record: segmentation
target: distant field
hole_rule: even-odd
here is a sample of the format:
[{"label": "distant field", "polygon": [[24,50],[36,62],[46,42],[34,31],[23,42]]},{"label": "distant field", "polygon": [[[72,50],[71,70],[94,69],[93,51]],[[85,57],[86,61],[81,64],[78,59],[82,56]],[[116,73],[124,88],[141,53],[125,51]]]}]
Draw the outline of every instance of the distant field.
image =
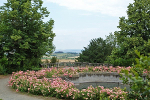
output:
[{"label": "distant field", "polygon": [[72,58],[76,58],[80,55],[79,54],[75,54],[65,53],[55,53],[51,55],[54,56],[55,56],[60,59],[67,59],[71,57]]},{"label": "distant field", "polygon": [[78,58],[79,56],[79,54],[75,54],[65,53],[53,53],[50,57],[44,56],[43,57],[41,60],[43,61],[41,62],[45,62],[46,60],[46,58],[49,62],[51,58],[55,56],[56,57],[59,59],[59,62],[75,62],[75,58]]},{"label": "distant field", "polygon": [[[59,62],[75,62],[75,60],[71,59],[59,59]],[[46,60],[46,59],[43,59],[40,61],[45,62]],[[50,59],[48,59],[49,63],[50,61]]]}]

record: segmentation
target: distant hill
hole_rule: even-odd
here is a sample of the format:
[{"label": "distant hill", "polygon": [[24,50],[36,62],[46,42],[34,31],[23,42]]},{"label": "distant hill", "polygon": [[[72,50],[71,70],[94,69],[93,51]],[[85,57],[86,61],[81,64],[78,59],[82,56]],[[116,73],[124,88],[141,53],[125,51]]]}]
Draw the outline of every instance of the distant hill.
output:
[{"label": "distant hill", "polygon": [[61,51],[65,53],[72,52],[77,53],[81,53],[81,49],[71,49],[59,50],[61,49],[57,50],[56,48],[55,52]]},{"label": "distant hill", "polygon": [[57,51],[54,53],[65,53],[62,51]]}]

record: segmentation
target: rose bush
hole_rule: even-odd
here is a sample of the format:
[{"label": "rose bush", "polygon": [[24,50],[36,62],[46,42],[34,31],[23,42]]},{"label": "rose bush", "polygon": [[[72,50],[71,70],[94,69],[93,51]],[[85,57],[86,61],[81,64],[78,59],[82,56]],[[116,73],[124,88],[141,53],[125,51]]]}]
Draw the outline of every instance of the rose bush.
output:
[{"label": "rose bush", "polygon": [[121,89],[116,87],[111,89],[105,88],[102,86],[98,86],[94,88],[93,86],[90,86],[86,89],[84,89],[80,90],[75,87],[73,83],[60,79],[62,78],[57,78],[60,76],[65,75],[69,77],[73,77],[71,76],[74,75],[80,72],[91,72],[89,71],[96,72],[121,72],[121,69],[126,69],[130,71],[130,67],[126,68],[120,67],[119,66],[115,68],[111,67],[100,66],[98,67],[86,67],[78,68],[74,69],[73,67],[71,68],[59,68],[59,69],[52,67],[54,68],[47,68],[37,71],[31,71],[27,70],[26,72],[21,71],[17,72],[13,72],[11,77],[9,81],[9,85],[17,91],[28,92],[36,95],[51,96],[59,98],[67,99],[71,99],[92,100],[90,99],[98,100],[102,100],[107,98],[107,100],[125,100],[127,96],[127,92],[126,92]]}]

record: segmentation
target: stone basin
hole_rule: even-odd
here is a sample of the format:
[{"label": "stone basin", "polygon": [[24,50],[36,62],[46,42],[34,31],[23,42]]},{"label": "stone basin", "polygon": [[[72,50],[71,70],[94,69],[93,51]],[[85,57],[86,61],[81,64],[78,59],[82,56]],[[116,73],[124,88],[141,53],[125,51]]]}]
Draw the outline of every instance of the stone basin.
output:
[{"label": "stone basin", "polygon": [[96,72],[92,73],[91,72],[89,73],[78,73],[80,74],[75,76],[77,77],[63,77],[61,78],[67,81],[73,82],[74,83],[76,88],[81,89],[87,88],[88,86],[92,85],[93,87],[100,86],[104,86],[105,88],[109,88],[118,87],[122,88],[126,87],[128,91],[129,89],[130,91],[129,85],[124,85],[122,82],[122,80],[120,80],[120,75],[117,73],[113,72],[109,73],[111,72],[100,72],[94,73]]}]

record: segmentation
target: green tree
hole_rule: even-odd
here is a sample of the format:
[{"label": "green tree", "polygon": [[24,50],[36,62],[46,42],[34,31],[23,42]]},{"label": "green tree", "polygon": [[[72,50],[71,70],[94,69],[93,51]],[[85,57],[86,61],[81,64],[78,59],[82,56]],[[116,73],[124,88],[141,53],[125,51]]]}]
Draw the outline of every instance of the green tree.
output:
[{"label": "green tree", "polygon": [[125,84],[129,84],[130,86],[130,90],[128,94],[128,100],[149,100],[150,96],[150,56],[146,56],[139,54],[141,53],[136,50],[135,53],[137,54],[138,58],[135,59],[136,63],[137,64],[134,64],[130,70],[130,73],[129,70],[123,70],[124,74],[120,74],[122,77],[122,79]]},{"label": "green tree", "polygon": [[110,36],[108,36],[106,40],[104,40],[101,38],[92,39],[90,42],[90,43],[86,48],[85,46],[83,51],[82,49],[82,54],[81,52],[78,58],[77,57],[78,62],[83,62],[98,63],[104,63],[104,61],[106,61],[108,55],[110,55],[114,45],[112,41],[107,41],[109,40],[108,38],[114,39],[111,37],[112,35],[111,33]]},{"label": "green tree", "polygon": [[117,46],[116,36],[114,34],[110,33],[108,36],[107,35],[105,40],[107,44],[111,45],[111,47],[116,48],[114,47],[118,47]]},{"label": "green tree", "polygon": [[117,48],[112,51],[112,55],[110,56],[111,62],[112,64],[116,65],[127,66],[131,66],[133,61],[134,63],[137,56],[134,51],[137,50],[141,52],[143,54],[147,55],[150,51],[150,47],[148,47],[149,43],[148,43],[150,36],[150,5],[149,7],[150,1],[148,0],[134,0],[134,2],[133,4],[129,4],[127,12],[128,17],[126,20],[125,17],[121,17],[119,22],[119,26],[117,27],[121,30],[115,32],[115,35],[117,39],[117,42],[118,48]]},{"label": "green tree", "polygon": [[28,69],[33,66],[38,66],[39,63],[41,58],[45,53],[50,54],[53,52],[54,47],[52,43],[53,39],[55,35],[52,30],[54,22],[51,18],[48,22],[43,22],[44,18],[49,16],[50,11],[47,11],[46,7],[42,7],[43,1],[41,0],[7,0],[7,3],[4,3],[4,5],[0,7],[0,50],[1,48],[0,55],[0,59],[2,59],[5,55],[7,58],[8,64],[7,69],[9,72],[19,70]]},{"label": "green tree", "polygon": [[52,57],[50,62],[53,63],[59,62],[60,61],[56,58],[58,57],[53,56],[55,57]]}]

